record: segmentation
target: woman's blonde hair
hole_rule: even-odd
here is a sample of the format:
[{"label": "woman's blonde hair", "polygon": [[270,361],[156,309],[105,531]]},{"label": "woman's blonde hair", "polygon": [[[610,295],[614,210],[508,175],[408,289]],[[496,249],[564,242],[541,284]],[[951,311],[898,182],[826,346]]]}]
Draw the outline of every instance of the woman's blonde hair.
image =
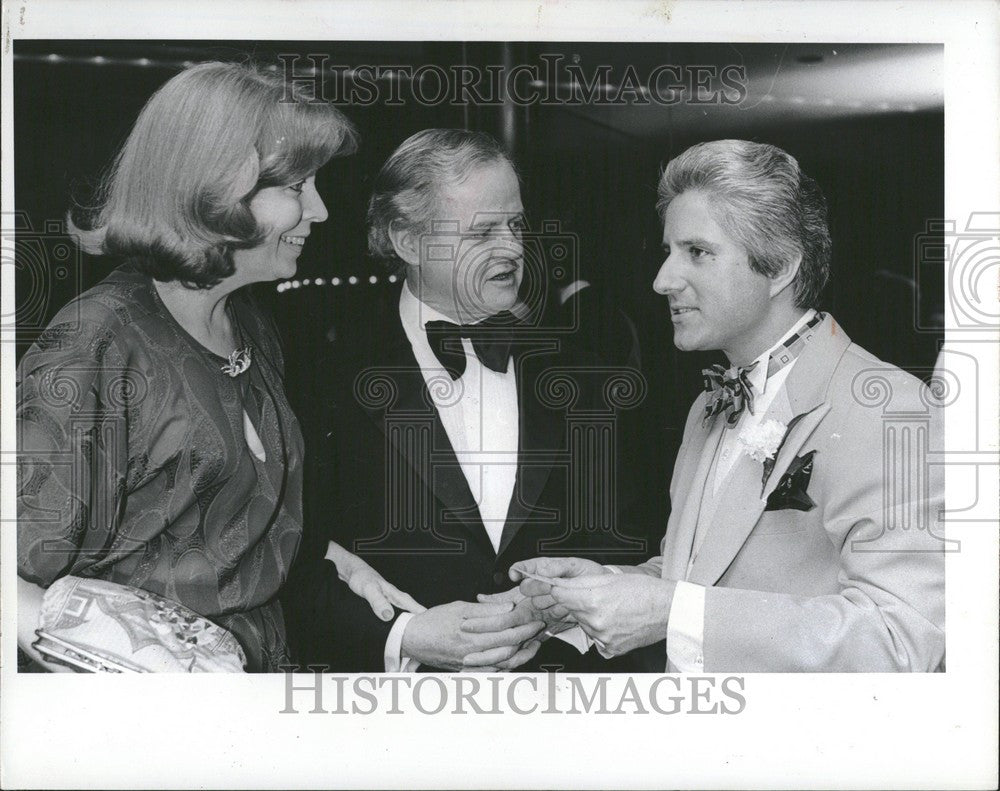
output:
[{"label": "woman's blonde hair", "polygon": [[249,208],[250,200],[261,188],[292,184],[310,175],[336,155],[353,152],[357,141],[352,124],[334,107],[280,77],[248,64],[210,62],[192,66],[165,83],[144,106],[125,144],[102,181],[95,208],[71,211],[70,229],[79,234],[84,250],[129,259],[140,269],[160,281],[176,280],[201,289],[213,286],[234,272],[233,251],[259,245],[267,229],[258,228]]}]

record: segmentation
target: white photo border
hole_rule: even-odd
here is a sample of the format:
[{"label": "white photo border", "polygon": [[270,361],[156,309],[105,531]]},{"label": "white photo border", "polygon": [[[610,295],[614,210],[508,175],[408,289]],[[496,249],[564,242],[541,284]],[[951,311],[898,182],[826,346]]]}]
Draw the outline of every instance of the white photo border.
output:
[{"label": "white photo border", "polygon": [[[3,529],[0,539],[3,626],[0,717],[1,786],[100,788],[169,787],[449,787],[934,788],[995,787],[997,775],[997,529],[987,523],[949,523],[949,537],[961,540],[963,551],[949,555],[947,569],[948,673],[922,675],[742,675],[745,708],[737,715],[517,714],[392,714],[388,686],[378,692],[379,714],[310,713],[308,704],[284,715],[287,679],[279,675],[235,677],[17,675],[16,668],[14,516],[15,469],[0,464]],[[999,14],[992,2],[651,2],[619,3],[542,0],[535,2],[292,2],[175,0],[162,2],[24,0],[3,5],[2,72],[2,202],[5,213],[13,206],[12,40],[36,38],[270,40],[483,40],[843,42],[944,43],[946,216],[963,225],[978,212],[1000,217]],[[950,310],[946,340],[975,355],[981,376],[980,403],[997,404],[997,332],[960,333]],[[948,469],[948,501],[998,500],[996,462],[977,477],[959,464]],[[2,432],[4,457],[14,449],[14,360],[5,347],[2,362]],[[996,457],[998,429],[995,407],[980,416],[979,447]],[[537,676],[537,694],[524,684],[515,694],[523,708],[544,701],[546,677]],[[12,266],[2,270],[3,315],[10,315],[14,303]],[[997,300],[996,266],[981,295]],[[627,677],[610,681],[617,702]],[[645,691],[659,676],[634,677]]]}]

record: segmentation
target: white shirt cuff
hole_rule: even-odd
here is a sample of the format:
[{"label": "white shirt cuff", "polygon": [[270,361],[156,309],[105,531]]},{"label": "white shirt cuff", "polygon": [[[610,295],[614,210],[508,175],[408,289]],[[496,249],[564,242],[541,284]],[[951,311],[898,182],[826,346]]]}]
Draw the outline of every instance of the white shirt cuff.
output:
[{"label": "white shirt cuff", "polygon": [[704,641],[705,587],[684,581],[677,581],[669,614],[667,634],[667,656],[670,664],[680,672],[687,673],[700,673],[704,671],[703,645]]},{"label": "white shirt cuff", "polygon": [[401,612],[389,633],[386,643],[384,653],[385,672],[392,673],[415,672],[421,664],[417,661],[401,655],[401,650],[403,635],[407,626],[414,613]]},{"label": "white shirt cuff", "polygon": [[580,654],[585,654],[594,643],[578,624],[577,625],[553,635],[552,636],[567,643],[577,649]]}]

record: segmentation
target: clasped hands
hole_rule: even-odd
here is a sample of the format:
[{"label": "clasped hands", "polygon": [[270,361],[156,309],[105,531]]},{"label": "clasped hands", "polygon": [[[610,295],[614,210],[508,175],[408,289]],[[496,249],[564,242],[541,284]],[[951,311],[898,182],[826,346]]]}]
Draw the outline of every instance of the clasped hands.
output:
[{"label": "clasped hands", "polygon": [[388,621],[392,614],[390,604],[414,613],[403,633],[402,654],[424,664],[452,671],[492,672],[512,670],[533,659],[543,641],[578,624],[606,657],[615,656],[664,639],[675,583],[644,573],[615,573],[595,562],[578,558],[538,558],[515,563],[510,570],[510,578],[520,586],[501,593],[477,596],[477,603],[457,601],[427,609],[388,583],[362,561],[344,576],[356,593],[367,598],[378,616]]},{"label": "clasped hands", "polygon": [[530,600],[532,609],[550,621],[578,624],[605,657],[619,656],[630,651],[665,639],[675,583],[633,568],[624,573],[616,573],[595,562],[578,558],[537,558],[516,563],[510,569],[511,580],[520,581],[519,592]]},{"label": "clasped hands", "polygon": [[428,665],[448,670],[470,672],[495,672],[512,670],[533,659],[543,640],[573,626],[572,619],[555,617],[556,612],[536,609],[532,600],[516,587],[498,594],[480,594],[476,603],[458,601],[434,607],[413,616],[405,628],[401,645],[403,655]]},{"label": "clasped hands", "polygon": [[[595,562],[578,558],[537,558],[516,563],[510,568],[510,578],[521,585],[503,593],[479,596],[477,604],[460,602],[445,605],[458,620],[458,635],[438,634],[438,651],[448,644],[479,648],[468,652],[458,661],[457,653],[429,663],[447,669],[491,672],[514,669],[533,658],[543,640],[578,625],[606,657],[617,656],[664,639],[675,586],[674,582],[633,569],[628,573],[617,574]],[[414,617],[414,621],[442,608],[434,608]],[[404,636],[404,655],[413,656],[407,649]]]},{"label": "clasped hands", "polygon": [[532,611],[530,600],[519,593],[517,588],[495,596],[480,596],[480,602],[453,602],[427,609],[390,583],[362,559],[331,540],[325,557],[336,565],[338,575],[355,594],[366,600],[377,617],[384,621],[392,621],[396,608],[414,615],[405,626],[401,646],[402,654],[423,664],[447,670],[490,672],[513,669],[527,662],[535,655],[541,642],[539,634],[546,626],[545,619]]}]

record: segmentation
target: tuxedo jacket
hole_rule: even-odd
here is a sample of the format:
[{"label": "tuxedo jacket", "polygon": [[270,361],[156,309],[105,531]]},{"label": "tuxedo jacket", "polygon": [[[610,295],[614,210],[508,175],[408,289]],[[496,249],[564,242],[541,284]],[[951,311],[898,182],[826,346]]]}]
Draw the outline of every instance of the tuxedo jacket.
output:
[{"label": "tuxedo jacket", "polygon": [[[351,351],[335,371],[326,367],[321,425],[307,430],[306,536],[283,598],[291,645],[301,664],[321,664],[335,671],[384,671],[384,647],[392,624],[377,619],[367,603],[337,579],[334,564],[321,559],[330,538],[364,559],[392,583],[427,607],[458,601],[476,601],[476,594],[502,592],[515,586],[507,574],[512,562],[543,555],[583,556],[602,562],[639,562],[645,543],[627,536],[615,522],[618,508],[614,475],[617,447],[594,453],[619,407],[638,392],[626,373],[616,377],[628,394],[616,397],[611,373],[538,331],[516,332],[512,352],[518,392],[519,440],[516,481],[498,551],[494,548],[399,319],[397,290],[380,315],[379,326],[342,341]],[[610,667],[593,652],[585,659],[567,644],[548,639],[530,667],[551,663],[575,670],[628,668],[628,661]],[[597,526],[589,531],[570,530],[571,523]],[[433,386],[452,387],[444,372]]]},{"label": "tuxedo jacket", "polygon": [[639,337],[635,323],[626,311],[622,309],[618,296],[599,286],[588,285],[574,292],[562,304],[555,301],[550,311],[552,325],[573,330],[567,337],[570,342],[582,348],[591,350],[598,360],[606,364],[638,369],[642,369],[642,358]]},{"label": "tuxedo jacket", "polygon": [[706,586],[703,655],[705,672],[804,671],[935,671],[944,660],[944,560],[947,543],[942,530],[943,468],[928,451],[943,447],[941,412],[920,381],[854,345],[843,330],[828,314],[802,352],[764,419],[780,421],[788,429],[769,474],[749,454],[742,454],[720,486],[693,565],[688,568],[704,490],[721,433],[727,430],[722,416],[704,422],[704,396],[691,407],[671,484],[672,511],[659,560],[651,561],[651,573]]}]

